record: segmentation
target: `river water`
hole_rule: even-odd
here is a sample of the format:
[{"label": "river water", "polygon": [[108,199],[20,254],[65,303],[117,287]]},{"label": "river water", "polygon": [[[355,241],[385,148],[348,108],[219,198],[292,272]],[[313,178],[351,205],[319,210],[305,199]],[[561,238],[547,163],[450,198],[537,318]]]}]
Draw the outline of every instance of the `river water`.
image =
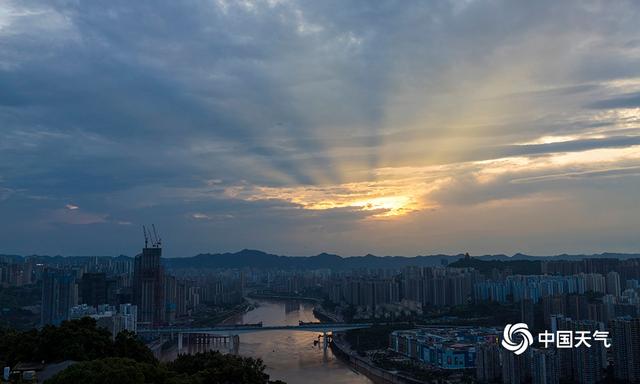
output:
[{"label": "river water", "polygon": [[[314,346],[314,340],[318,340],[318,332],[296,331],[263,331],[261,332],[240,334],[240,342],[238,353],[243,356],[261,358],[264,362],[271,380],[279,379],[289,384],[337,383],[349,384],[372,383],[367,377],[354,371],[332,354],[330,347],[325,351],[322,345],[322,340]],[[313,314],[313,304],[301,301],[261,300],[254,300],[258,307],[243,314],[239,314],[225,323],[232,324],[244,324],[261,322],[265,325],[298,325],[298,321],[309,322],[319,321]],[[185,343],[183,352],[198,350],[200,346],[189,346]],[[216,346],[212,348],[227,351],[222,348]]]}]

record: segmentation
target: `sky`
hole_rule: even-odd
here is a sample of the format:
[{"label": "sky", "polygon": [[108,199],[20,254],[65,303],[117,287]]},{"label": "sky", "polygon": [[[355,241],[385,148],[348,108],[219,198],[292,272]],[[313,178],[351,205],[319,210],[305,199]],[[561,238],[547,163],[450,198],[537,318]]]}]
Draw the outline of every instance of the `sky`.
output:
[{"label": "sky", "polygon": [[633,1],[485,1],[253,0],[133,1],[4,0],[0,2],[0,253],[84,255],[136,254],[143,244],[142,225],[154,223],[163,237],[166,257],[179,257],[252,248],[280,254],[407,255],[468,252],[472,254],[524,252],[534,254],[640,252],[640,3]]}]

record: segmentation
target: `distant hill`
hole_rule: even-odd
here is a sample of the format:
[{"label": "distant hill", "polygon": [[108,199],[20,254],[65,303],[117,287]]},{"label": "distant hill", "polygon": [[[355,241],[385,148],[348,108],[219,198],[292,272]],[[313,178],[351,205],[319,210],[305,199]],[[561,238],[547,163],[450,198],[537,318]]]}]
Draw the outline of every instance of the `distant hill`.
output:
[{"label": "distant hill", "polygon": [[[256,250],[246,249],[235,253],[211,254],[201,254],[196,256],[184,258],[167,258],[163,260],[167,267],[175,269],[190,268],[242,268],[247,267],[281,269],[332,269],[339,270],[369,268],[393,268],[397,269],[409,266],[429,267],[442,265],[461,266],[473,266],[464,264],[464,255],[436,255],[407,257],[403,256],[378,256],[372,255],[343,257],[338,255],[323,253],[315,256],[303,257],[275,255]],[[614,258],[619,259],[640,258],[640,254],[623,254],[603,253],[605,254],[585,255],[533,256],[521,254],[517,254],[513,256],[499,255],[486,255],[473,257],[469,262],[474,263],[480,263],[477,268],[490,270],[494,268],[503,269],[507,267],[503,263],[508,262],[510,268],[523,273],[539,273],[539,261],[546,260],[580,260],[590,258]]]},{"label": "distant hill", "polygon": [[235,253],[213,254],[201,254],[193,257],[183,258],[164,258],[165,265],[170,268],[240,268],[248,267],[261,268],[294,269],[347,269],[370,268],[401,268],[407,266],[432,266],[439,265],[443,262],[448,263],[459,259],[462,255],[453,256],[445,255],[405,257],[399,256],[381,256],[368,255],[364,256],[342,257],[337,255],[324,253],[314,256],[307,257],[281,256],[266,253],[261,251],[246,249]]},{"label": "distant hill", "polygon": [[[189,268],[206,269],[243,268],[248,267],[268,269],[328,269],[341,270],[367,268],[393,268],[398,269],[408,266],[417,266],[424,267],[446,265],[463,267],[472,266],[481,270],[502,269],[506,267],[503,263],[508,262],[508,267],[518,273],[539,270],[539,261],[546,260],[576,260],[600,258],[610,258],[621,259],[640,258],[640,254],[607,253],[587,255],[570,255],[566,254],[551,256],[535,256],[518,253],[512,256],[500,254],[475,256],[469,260],[463,260],[464,254],[453,255],[403,256],[382,256],[370,255],[345,257],[333,254],[324,253],[314,256],[283,256],[267,253],[257,250],[246,249],[233,253],[201,254],[189,257],[171,258],[162,258],[164,265],[171,269],[185,269]],[[37,262],[48,263],[62,263],[76,261],[87,261],[91,256],[55,256],[31,255]],[[0,254],[0,262],[14,262],[23,260],[23,256]],[[128,256],[120,255],[115,258],[127,258]],[[481,263],[477,265],[470,265],[469,263]],[[101,258],[110,256],[97,256]]]},{"label": "distant hill", "polygon": [[529,275],[540,274],[542,271],[542,265],[541,261],[548,260],[559,260],[554,258],[548,258],[538,257],[534,259],[519,259],[509,258],[505,260],[499,259],[477,258],[473,257],[468,259],[464,258],[459,259],[448,266],[458,268],[473,268],[485,274],[489,274],[493,269],[501,270],[510,269],[514,274]]}]

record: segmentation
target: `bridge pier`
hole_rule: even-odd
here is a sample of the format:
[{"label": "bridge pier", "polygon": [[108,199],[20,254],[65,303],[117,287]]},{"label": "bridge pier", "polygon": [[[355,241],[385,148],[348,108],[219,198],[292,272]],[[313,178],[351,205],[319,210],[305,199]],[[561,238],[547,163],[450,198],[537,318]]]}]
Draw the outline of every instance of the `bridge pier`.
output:
[{"label": "bridge pier", "polygon": [[328,344],[326,340],[326,336],[325,334],[323,349],[323,362],[325,362],[325,364],[328,360],[328,350],[327,346]]},{"label": "bridge pier", "polygon": [[239,351],[239,343],[240,345],[239,335],[235,334],[237,335],[231,335],[229,338],[230,343],[229,344],[229,353],[231,353],[235,355],[237,355]]},{"label": "bridge pier", "polygon": [[328,342],[327,333],[325,330],[323,333],[323,348],[326,353],[326,351],[328,346]]},{"label": "bridge pier", "polygon": [[185,349],[185,341],[190,349],[197,352],[206,351],[212,348],[223,350],[227,349],[227,353],[238,354],[240,343],[240,339],[238,334],[230,334],[224,335],[212,334],[208,332],[189,332],[187,329],[182,332],[176,332],[177,340],[177,349],[179,354]]}]

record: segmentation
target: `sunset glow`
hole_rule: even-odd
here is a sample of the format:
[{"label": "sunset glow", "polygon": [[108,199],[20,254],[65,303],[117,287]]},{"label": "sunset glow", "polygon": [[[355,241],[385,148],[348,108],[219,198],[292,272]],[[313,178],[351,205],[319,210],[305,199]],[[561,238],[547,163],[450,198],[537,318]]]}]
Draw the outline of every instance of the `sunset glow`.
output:
[{"label": "sunset glow", "polygon": [[[640,9],[630,3],[568,2],[482,2],[450,0],[396,4],[278,1],[208,2],[163,4],[67,2],[7,1],[0,4],[0,197],[0,240],[14,253],[49,252],[91,254],[94,243],[134,245],[137,236],[124,230],[151,217],[173,234],[168,246],[192,253],[250,247],[282,253],[303,254],[322,252],[415,254],[419,252],[547,252],[635,250],[640,246],[636,232],[640,183]],[[55,238],[38,246],[20,235],[26,230],[38,239]]]}]

